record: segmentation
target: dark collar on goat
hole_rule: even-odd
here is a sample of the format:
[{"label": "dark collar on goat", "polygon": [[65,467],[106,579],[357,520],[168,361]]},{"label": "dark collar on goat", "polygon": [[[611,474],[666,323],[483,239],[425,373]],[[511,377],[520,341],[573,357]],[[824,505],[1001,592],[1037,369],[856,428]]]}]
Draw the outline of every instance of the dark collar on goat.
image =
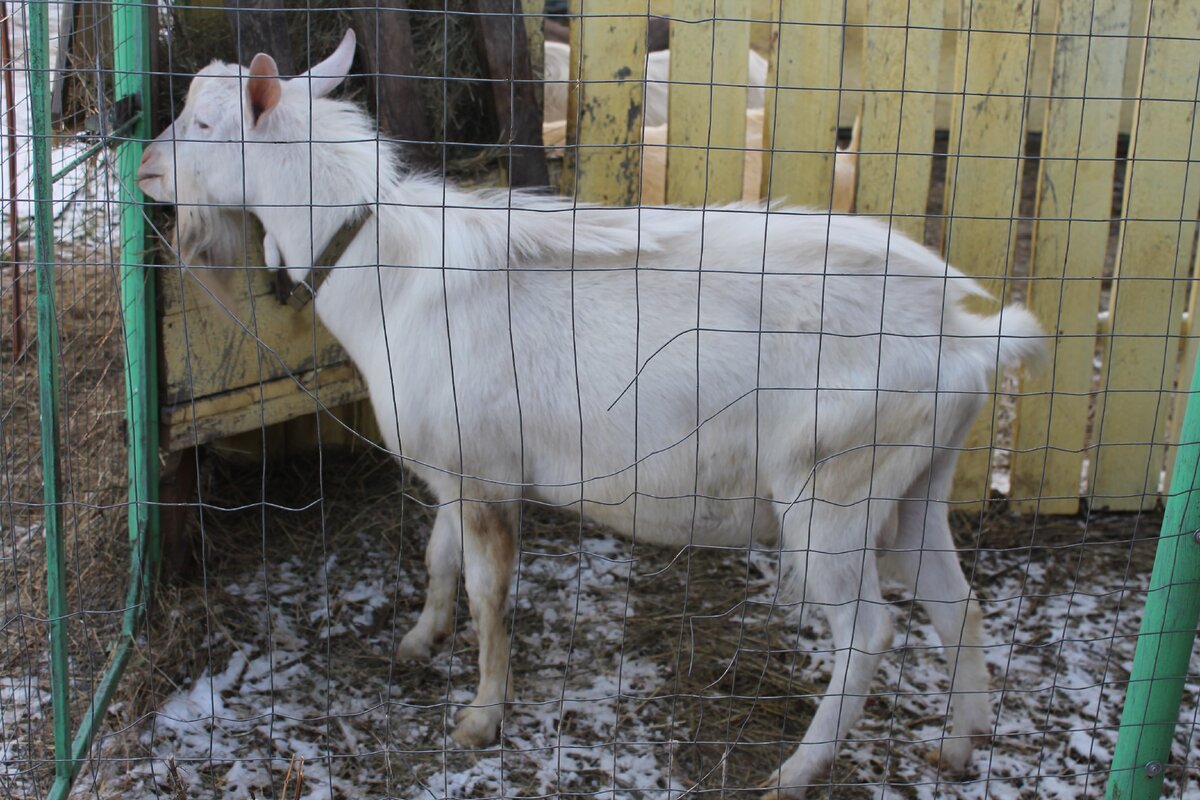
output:
[{"label": "dark collar on goat", "polygon": [[370,211],[364,208],[356,211],[354,217],[337,231],[316,260],[306,279],[297,283],[292,282],[286,271],[286,265],[278,270],[276,276],[276,295],[281,303],[285,303],[297,311],[301,310],[313,301],[322,283],[327,279],[333,268],[362,229],[370,215]]}]

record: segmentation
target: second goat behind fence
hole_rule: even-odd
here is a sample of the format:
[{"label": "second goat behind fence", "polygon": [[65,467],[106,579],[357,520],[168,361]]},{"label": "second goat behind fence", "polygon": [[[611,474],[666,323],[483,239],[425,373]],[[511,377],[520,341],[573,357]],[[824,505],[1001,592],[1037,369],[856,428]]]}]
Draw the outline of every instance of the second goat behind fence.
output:
[{"label": "second goat behind fence", "polygon": [[[259,217],[294,281],[310,281],[319,318],[338,338],[365,378],[385,444],[434,492],[440,506],[428,546],[429,590],[421,616],[399,646],[399,657],[425,657],[452,630],[457,581],[462,570],[479,636],[479,692],[459,716],[453,739],[465,747],[494,743],[506,703],[521,697],[510,679],[506,605],[518,552],[517,505],[523,498],[577,511],[642,543],[777,549],[782,562],[780,598],[823,610],[837,649],[832,678],[801,744],[766,782],[771,794],[799,798],[812,784],[827,783],[834,751],[860,717],[883,651],[892,646],[892,622],[880,589],[880,568],[900,577],[933,621],[950,660],[950,728],[937,753],[948,769],[962,769],[992,724],[979,611],[955,554],[946,506],[957,453],[1001,370],[1039,355],[1041,330],[1029,312],[1015,305],[983,317],[964,308],[967,298],[987,296],[978,284],[925,249],[875,221],[802,209],[741,204],[714,209],[580,207],[568,200],[515,192],[471,191],[407,170],[359,106],[327,96],[347,75],[356,43],[351,32],[332,56],[298,79],[282,81],[270,56],[258,54],[248,69],[215,61],[192,80],[184,110],[146,151],[139,179],[147,194],[166,202],[248,208]],[[340,230],[355,234],[333,270],[312,267]]]}]

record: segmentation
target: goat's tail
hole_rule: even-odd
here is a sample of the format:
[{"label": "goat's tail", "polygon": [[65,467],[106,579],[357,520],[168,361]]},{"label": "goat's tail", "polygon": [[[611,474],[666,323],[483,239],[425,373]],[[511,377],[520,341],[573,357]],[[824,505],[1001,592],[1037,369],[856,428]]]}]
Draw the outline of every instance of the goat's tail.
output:
[{"label": "goat's tail", "polygon": [[1044,367],[1047,356],[1047,340],[1045,332],[1034,314],[1023,305],[1011,304],[1001,309],[997,314],[989,316],[979,316],[972,314],[957,314],[954,334],[985,343],[988,360],[996,359],[995,366],[1001,369],[1014,368],[1019,366],[1036,373]]}]

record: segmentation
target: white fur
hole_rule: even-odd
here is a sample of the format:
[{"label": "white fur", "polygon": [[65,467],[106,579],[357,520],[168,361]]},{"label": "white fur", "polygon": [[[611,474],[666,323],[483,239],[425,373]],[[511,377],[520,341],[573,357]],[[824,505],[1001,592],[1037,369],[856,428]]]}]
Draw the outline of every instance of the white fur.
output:
[{"label": "white fur", "polygon": [[[450,630],[460,558],[481,642],[479,692],[454,733],[460,744],[479,747],[495,740],[510,687],[504,607],[516,554],[515,503],[525,499],[576,510],[643,543],[778,547],[784,566],[784,594],[824,610],[838,649],[833,679],[801,744],[768,784],[782,795],[801,796],[805,786],[828,781],[830,760],[861,712],[882,652],[892,645],[891,622],[880,593],[877,558],[906,580],[950,649],[953,672],[952,731],[940,754],[948,767],[961,768],[991,719],[978,611],[953,551],[946,506],[957,451],[993,384],[994,371],[1038,354],[1040,330],[1029,311],[1012,305],[993,318],[968,313],[962,301],[985,294],[977,284],[916,243],[868,219],[746,204],[706,210],[575,207],[569,200],[505,191],[477,192],[404,170],[360,108],[312,94],[300,81],[284,82],[281,101],[252,124],[242,70],[216,62],[196,76],[181,116],[146,150],[142,186],[160,200],[247,205],[259,218],[297,281],[339,228],[362,206],[373,213],[320,290],[315,309],[363,373],[386,444],[423,480],[442,503],[429,544],[430,591],[419,621],[400,646],[401,656],[423,656]],[[171,158],[197,197],[176,198]]]}]

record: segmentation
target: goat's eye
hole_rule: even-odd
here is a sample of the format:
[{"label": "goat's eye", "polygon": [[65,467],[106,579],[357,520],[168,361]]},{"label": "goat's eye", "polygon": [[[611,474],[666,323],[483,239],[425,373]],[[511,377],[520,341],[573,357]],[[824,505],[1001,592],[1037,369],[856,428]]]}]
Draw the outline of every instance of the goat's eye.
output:
[{"label": "goat's eye", "polygon": [[201,130],[210,130],[210,125],[204,122],[197,121],[197,127]]}]

